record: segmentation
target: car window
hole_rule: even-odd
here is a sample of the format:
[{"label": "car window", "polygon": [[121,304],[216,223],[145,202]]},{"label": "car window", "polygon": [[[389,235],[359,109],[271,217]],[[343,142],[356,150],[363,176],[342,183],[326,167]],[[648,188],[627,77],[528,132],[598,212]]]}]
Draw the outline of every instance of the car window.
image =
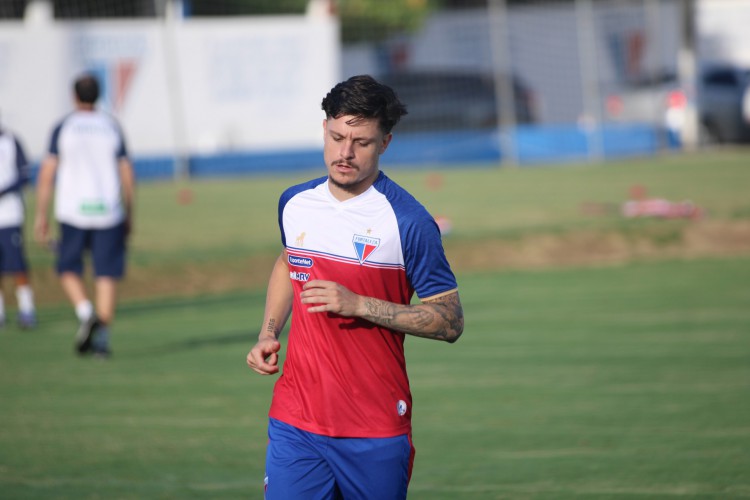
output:
[{"label": "car window", "polygon": [[738,86],[737,76],[732,70],[715,70],[709,72],[704,75],[703,80],[705,84],[717,86]]}]

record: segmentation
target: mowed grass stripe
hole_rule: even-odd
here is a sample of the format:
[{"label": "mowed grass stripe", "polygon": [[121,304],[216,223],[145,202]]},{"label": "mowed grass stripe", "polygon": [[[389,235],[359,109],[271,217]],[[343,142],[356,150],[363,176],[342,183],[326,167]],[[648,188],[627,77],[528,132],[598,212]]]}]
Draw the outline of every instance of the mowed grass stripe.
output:
[{"label": "mowed grass stripe", "polygon": [[[636,264],[609,268],[474,273],[458,276],[467,319],[466,335],[454,346],[410,337],[406,344],[415,401],[415,441],[418,454],[409,498],[540,498],[700,496],[710,498],[743,497],[750,487],[746,471],[750,469],[750,365],[750,315],[745,302],[750,260],[737,259]],[[40,328],[32,333],[6,329],[0,338],[0,388],[4,399],[0,417],[0,489],[10,498],[261,498],[267,411],[274,379],[253,375],[245,365],[244,355],[252,344],[263,307],[264,294],[257,292],[125,304],[114,335],[115,358],[105,363],[72,355],[73,320],[63,307],[42,310]],[[659,306],[667,312],[667,321],[658,314]]]},{"label": "mowed grass stripe", "polygon": [[[415,389],[415,437],[418,453],[411,498],[449,498],[460,493],[462,498],[539,498],[700,496],[717,498],[748,493],[750,479],[746,473],[750,448],[750,363],[750,314],[747,297],[748,260],[671,262],[597,269],[536,272],[463,276],[460,282],[467,315],[467,334],[454,347],[409,341],[412,368],[416,356],[430,368],[411,373]],[[667,320],[659,316],[658,309],[665,308]],[[469,460],[475,469],[458,464]],[[462,351],[458,360],[453,349]]]}]

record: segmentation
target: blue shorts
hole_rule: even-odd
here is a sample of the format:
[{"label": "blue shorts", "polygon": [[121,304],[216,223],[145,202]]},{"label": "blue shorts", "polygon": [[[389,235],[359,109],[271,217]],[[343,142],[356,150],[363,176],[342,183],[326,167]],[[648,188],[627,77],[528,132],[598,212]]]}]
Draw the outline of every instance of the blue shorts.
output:
[{"label": "blue shorts", "polygon": [[109,277],[119,279],[124,275],[126,250],[126,231],[124,223],[111,228],[99,229],[81,229],[61,222],[60,227],[61,238],[58,250],[57,273],[71,272],[79,275],[83,275],[83,259],[86,251],[90,251],[93,263],[95,277]]},{"label": "blue shorts", "polygon": [[9,227],[0,229],[0,273],[18,273],[25,272],[29,269],[25,258],[22,227]]},{"label": "blue shorts", "polygon": [[274,419],[270,419],[268,433],[269,439],[266,459],[265,500],[281,500],[311,498],[320,499],[406,499],[414,455],[414,451],[409,434],[386,438],[334,438],[307,432]]}]

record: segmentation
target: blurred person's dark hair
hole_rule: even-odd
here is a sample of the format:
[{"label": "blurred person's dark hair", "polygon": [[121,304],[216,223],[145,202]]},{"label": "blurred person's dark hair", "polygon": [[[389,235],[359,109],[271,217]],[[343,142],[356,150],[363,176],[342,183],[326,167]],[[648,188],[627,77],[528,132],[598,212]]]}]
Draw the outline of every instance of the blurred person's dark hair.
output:
[{"label": "blurred person's dark hair", "polygon": [[88,104],[93,104],[98,100],[100,93],[100,89],[98,81],[92,74],[84,74],[76,79],[74,86],[75,93],[77,98],[81,103]]}]

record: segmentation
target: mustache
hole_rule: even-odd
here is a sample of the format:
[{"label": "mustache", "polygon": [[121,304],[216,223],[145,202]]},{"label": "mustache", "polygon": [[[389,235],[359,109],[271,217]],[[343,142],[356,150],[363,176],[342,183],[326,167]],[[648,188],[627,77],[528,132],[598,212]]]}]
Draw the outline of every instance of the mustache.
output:
[{"label": "mustache", "polygon": [[331,166],[335,167],[336,166],[345,166],[351,168],[357,168],[359,167],[355,164],[351,162],[338,160],[334,160],[336,161],[331,162]]}]

